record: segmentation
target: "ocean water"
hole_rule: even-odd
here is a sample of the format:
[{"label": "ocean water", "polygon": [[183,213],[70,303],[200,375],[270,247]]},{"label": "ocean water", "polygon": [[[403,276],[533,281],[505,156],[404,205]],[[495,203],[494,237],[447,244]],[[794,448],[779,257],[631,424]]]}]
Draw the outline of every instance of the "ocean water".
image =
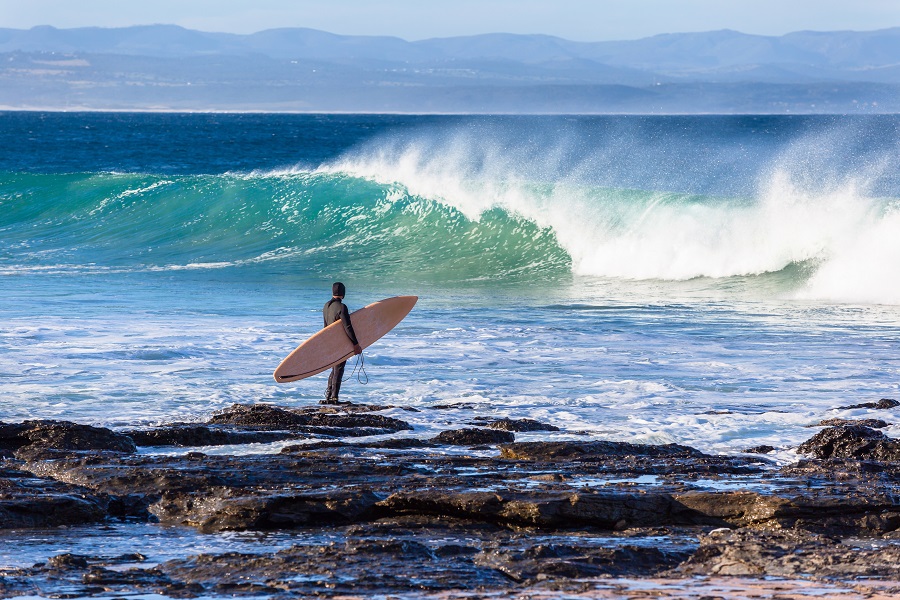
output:
[{"label": "ocean water", "polygon": [[[288,384],[276,384],[271,373],[286,353],[321,327],[321,309],[336,279],[347,284],[350,309],[393,295],[416,294],[421,300],[406,320],[366,352],[367,386],[351,379],[341,391],[346,400],[418,407],[458,404],[458,409],[387,412],[414,424],[413,436],[428,436],[480,416],[531,417],[563,428],[555,437],[687,444],[712,453],[734,453],[762,443],[779,447],[776,459],[786,461],[821,418],[883,416],[876,411],[838,407],[900,395],[900,116],[495,117],[339,115],[0,113],[0,414],[0,420],[63,419],[118,428],[202,419],[233,402],[307,406],[322,398],[327,374]],[[223,448],[220,452],[269,452],[278,444]],[[518,434],[518,439],[548,438],[543,434]]]}]

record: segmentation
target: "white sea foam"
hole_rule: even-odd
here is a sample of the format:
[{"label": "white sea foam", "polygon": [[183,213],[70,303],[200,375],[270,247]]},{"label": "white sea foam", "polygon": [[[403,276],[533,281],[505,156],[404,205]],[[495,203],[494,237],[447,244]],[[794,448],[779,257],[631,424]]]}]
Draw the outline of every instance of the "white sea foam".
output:
[{"label": "white sea foam", "polygon": [[[161,180],[150,184],[133,188],[129,188],[111,197],[103,199],[96,207],[89,212],[89,216],[95,217],[106,210],[110,206],[118,202],[133,196],[140,196],[156,190],[160,188],[172,185],[174,182],[170,180]],[[123,178],[135,176],[132,175],[128,176],[118,176]]]},{"label": "white sea foam", "polygon": [[[816,274],[797,296],[825,300],[900,303],[900,221],[894,200],[874,197],[870,190],[886,164],[879,160],[848,174],[835,174],[820,146],[839,142],[819,139],[801,140],[790,146],[759,174],[757,186],[742,197],[699,196],[676,191],[613,189],[592,184],[590,171],[599,162],[592,156],[567,165],[561,145],[536,155],[534,148],[507,147],[498,141],[461,133],[448,138],[412,140],[392,144],[382,141],[375,147],[352,154],[320,170],[366,178],[384,185],[401,186],[405,193],[446,203],[476,221],[491,208],[500,208],[553,231],[559,243],[571,257],[574,274],[627,279],[687,280],[700,277],[721,278],[775,273],[801,263]],[[640,148],[616,148],[621,152]]]},{"label": "white sea foam", "polygon": [[[892,346],[896,308],[815,307],[809,310],[787,304],[711,306],[705,303],[638,307],[608,303],[598,313],[525,300],[492,300],[491,310],[485,310],[486,297],[463,298],[427,292],[405,322],[367,351],[368,387],[348,380],[342,393],[355,402],[416,407],[419,413],[396,408],[382,413],[412,423],[414,437],[427,438],[444,429],[468,426],[474,418],[527,417],[563,428],[559,433],[517,434],[517,439],[599,439],[686,444],[705,451],[731,453],[764,443],[780,448],[780,459],[789,460],[789,450],[815,433],[807,427],[825,418],[876,416],[865,409],[835,411],[838,406],[898,395],[898,370]],[[280,386],[270,378],[275,364],[300,341],[320,328],[319,294],[292,287],[240,287],[240,302],[233,307],[234,282],[197,283],[198,271],[178,271],[164,276],[169,295],[150,295],[124,278],[103,279],[110,302],[81,303],[75,279],[61,296],[58,278],[48,280],[39,321],[26,314],[6,318],[0,330],[0,391],[17,400],[4,408],[0,420],[55,418],[125,428],[179,421],[204,421],[215,411],[235,402],[267,402],[282,406],[314,405],[324,391],[324,376]],[[277,450],[276,446],[264,445],[218,451],[259,452]],[[353,296],[355,307],[378,298]]]},{"label": "white sea foam", "polygon": [[844,302],[889,304],[900,305],[900,207],[894,206],[883,215],[873,216],[833,244],[829,256],[817,270],[806,286],[797,296],[804,298],[833,300]]}]

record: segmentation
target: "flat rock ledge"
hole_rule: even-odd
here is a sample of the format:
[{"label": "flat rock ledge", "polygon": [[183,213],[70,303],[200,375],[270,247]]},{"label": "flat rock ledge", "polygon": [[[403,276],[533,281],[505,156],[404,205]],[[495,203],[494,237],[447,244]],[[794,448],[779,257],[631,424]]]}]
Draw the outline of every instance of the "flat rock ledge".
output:
[{"label": "flat rock ledge", "polygon": [[501,419],[494,419],[483,418],[475,420],[475,423],[493,429],[514,432],[532,432],[555,431],[560,431],[559,427],[553,425],[540,422],[536,420],[524,418],[516,419],[505,418]]},{"label": "flat rock ledge", "polygon": [[825,427],[848,426],[861,426],[877,429],[889,427],[890,423],[880,419],[849,419],[834,418],[830,419],[826,419],[807,427]]},{"label": "flat rock ledge", "polygon": [[771,531],[763,532],[744,530],[718,529],[701,536],[699,549],[675,570],[686,575],[712,575],[790,577],[812,573],[822,578],[871,577],[891,578],[896,576],[897,565],[900,560],[900,545],[887,545],[877,548],[868,548],[842,542],[841,540],[813,533],[792,531]]},{"label": "flat rock ledge", "polygon": [[[0,597],[33,594],[79,596],[152,593],[185,598],[209,595],[292,597],[410,593],[473,590],[486,594],[534,590],[580,592],[611,577],[679,579],[698,576],[773,577],[890,580],[900,557],[900,465],[897,441],[872,428],[844,424],[820,431],[797,450],[810,457],[781,468],[761,456],[716,456],[682,445],[648,445],[608,441],[534,441],[537,429],[528,429],[532,441],[516,441],[514,432],[473,419],[430,439],[409,437],[411,426],[368,407],[291,410],[267,405],[235,405],[200,424],[177,424],[125,433],[58,421],[0,425],[0,529],[14,529],[98,524],[159,523],[197,536],[227,531],[293,531],[299,540],[279,550],[202,554],[144,564],[142,548],[121,557],[59,554],[28,568],[0,569]],[[175,455],[134,452],[136,445],[203,447],[239,440],[270,441],[269,434],[307,441],[269,454],[208,454],[197,449]],[[357,429],[387,431],[380,440],[347,441]]]},{"label": "flat rock ledge", "polygon": [[129,437],[106,428],[83,425],[65,421],[36,421],[32,420],[17,424],[0,423],[0,452],[9,453],[11,452],[38,456],[45,451],[67,451],[106,450],[115,452],[130,453],[135,452],[136,448],[134,441]]},{"label": "flat rock ledge", "polygon": [[856,409],[866,409],[885,410],[894,408],[900,406],[900,401],[888,398],[883,398],[875,402],[868,402],[856,404],[848,406],[839,407],[839,410]]}]

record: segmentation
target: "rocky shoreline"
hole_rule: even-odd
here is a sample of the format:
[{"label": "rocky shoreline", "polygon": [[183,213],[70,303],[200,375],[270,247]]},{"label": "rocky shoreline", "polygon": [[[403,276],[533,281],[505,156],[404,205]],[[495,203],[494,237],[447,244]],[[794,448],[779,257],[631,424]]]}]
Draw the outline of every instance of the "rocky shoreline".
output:
[{"label": "rocky shoreline", "polygon": [[[878,430],[888,424],[881,420],[826,422],[797,451],[808,458],[781,467],[765,457],[765,447],[738,456],[715,456],[675,444],[655,446],[605,441],[516,441],[516,433],[558,430],[554,426],[527,419],[473,419],[429,439],[417,438],[407,422],[378,413],[393,407],[352,404],[295,409],[264,405],[235,405],[202,422],[120,431],[49,420],[0,425],[0,529],[13,533],[44,528],[101,528],[116,524],[147,524],[207,536],[230,532],[260,532],[262,541],[254,552],[199,552],[159,562],[146,557],[137,538],[132,551],[114,555],[55,554],[31,566],[0,567],[0,598],[27,595],[74,597],[116,594],[160,594],[173,597],[243,596],[290,597],[390,594],[459,597],[562,594],[614,597],[616,580],[643,581],[661,597],[675,584],[739,577],[737,588],[772,577],[793,584],[801,595],[806,583],[845,585],[863,578],[871,584],[860,598],[900,593],[896,567],[900,558],[900,443]],[[203,453],[196,448],[286,441],[278,453],[232,455]],[[274,550],[265,546],[265,532],[296,532],[296,542]],[[883,400],[870,408],[889,412],[899,403]]]}]

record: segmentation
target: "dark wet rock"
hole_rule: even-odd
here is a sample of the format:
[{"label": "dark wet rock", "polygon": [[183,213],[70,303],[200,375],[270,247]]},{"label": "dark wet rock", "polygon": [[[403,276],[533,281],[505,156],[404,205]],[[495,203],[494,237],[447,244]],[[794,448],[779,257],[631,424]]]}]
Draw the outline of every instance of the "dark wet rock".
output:
[{"label": "dark wet rock", "polygon": [[34,420],[16,424],[0,423],[0,446],[7,450],[13,450],[17,453],[35,454],[45,451],[82,451],[101,450],[130,453],[136,450],[134,442],[126,436],[106,428],[89,426],[65,421]]},{"label": "dark wet rock", "polygon": [[[99,492],[133,500],[133,506],[122,509],[135,514],[142,505],[159,519],[196,526],[205,530],[290,528],[309,523],[324,524],[370,518],[363,515],[366,509],[404,483],[403,475],[417,476],[403,461],[375,463],[366,458],[358,459],[335,456],[325,461],[321,454],[311,457],[283,455],[227,456],[208,456],[199,461],[188,457],[142,456],[138,457],[94,456],[65,456],[52,460],[44,460],[26,465],[32,472],[81,483]],[[387,488],[378,498],[366,490],[373,487]]]},{"label": "dark wet rock", "polygon": [[461,429],[443,431],[430,440],[436,444],[459,445],[470,446],[500,444],[503,443],[513,442],[515,438],[511,432],[477,428]]},{"label": "dark wet rock", "polygon": [[213,424],[261,427],[279,427],[287,429],[293,426],[306,425],[307,421],[304,416],[279,407],[265,404],[255,404],[251,405],[236,404],[217,412],[209,419],[208,423]]},{"label": "dark wet rock", "polygon": [[293,454],[317,452],[318,450],[352,447],[360,447],[347,442],[337,441],[321,441],[319,442],[312,442],[305,444],[299,444],[287,446],[280,450],[279,454]]},{"label": "dark wet rock", "polygon": [[886,482],[900,482],[900,463],[891,463],[853,459],[831,458],[829,459],[802,459],[793,464],[782,467],[779,472],[779,476],[786,477],[791,477],[806,481],[808,486],[812,486],[814,482],[828,482],[832,484],[844,482],[852,482],[870,489],[874,489]]},{"label": "dark wet rock", "polygon": [[315,427],[347,428],[362,428],[379,429],[387,433],[414,429],[408,422],[386,416],[373,414],[354,414],[344,415],[321,414],[317,415],[309,415],[307,425]]},{"label": "dark wet rock", "polygon": [[108,557],[84,555],[69,553],[63,553],[49,558],[46,562],[47,567],[64,571],[67,570],[86,570],[95,566],[107,566],[118,565],[142,562],[146,560],[145,556],[139,553],[128,553],[120,555],[116,557]]},{"label": "dark wet rock", "polygon": [[888,427],[889,423],[879,419],[848,419],[834,418],[832,419],[826,419],[807,427],[824,427],[847,426],[860,426],[878,429]]},{"label": "dark wet rock", "polygon": [[29,446],[33,448],[44,448],[58,450],[97,450],[130,453],[135,452],[135,445],[131,439],[126,436],[106,428],[89,426],[66,422],[33,421],[25,423],[34,425],[22,434],[29,440]]},{"label": "dark wet rock", "polygon": [[380,498],[372,493],[350,493],[337,491],[329,494],[293,494],[233,496],[227,492],[220,495],[200,497],[180,494],[165,496],[150,509],[164,522],[174,522],[195,527],[202,531],[293,529],[302,526],[316,526],[340,524],[369,519]]},{"label": "dark wet rock", "polygon": [[689,447],[675,444],[659,445],[660,446],[607,441],[579,442],[562,441],[560,442],[522,442],[505,445],[501,447],[501,454],[502,458],[533,460],[586,460],[602,458],[629,456],[675,457],[703,457],[707,455]]},{"label": "dark wet rock", "polygon": [[109,495],[107,505],[107,514],[109,518],[125,520],[146,522],[155,521],[155,517],[149,512],[149,506],[150,500],[146,494],[125,494],[123,495]]},{"label": "dark wet rock", "polygon": [[743,450],[742,452],[746,453],[757,454],[767,454],[775,451],[776,449],[775,447],[768,445],[760,445]]},{"label": "dark wet rock", "polygon": [[265,443],[305,437],[307,435],[291,432],[269,431],[251,431],[214,426],[187,424],[174,424],[153,429],[125,431],[122,433],[133,439],[137,446],[169,446],[186,447],[209,446],[254,443]]},{"label": "dark wet rock", "polygon": [[[166,592],[170,597],[174,591],[187,590],[187,586],[175,583],[158,569],[146,569],[134,568],[122,570],[105,568],[101,566],[92,565],[82,577],[82,582],[86,585],[100,586],[105,590],[111,591],[147,588]],[[195,588],[195,593],[202,588]]]},{"label": "dark wet rock", "polygon": [[839,410],[856,409],[864,408],[882,410],[888,409],[900,406],[900,402],[893,399],[883,398],[876,402],[863,403],[849,406],[839,407]]},{"label": "dark wet rock", "polygon": [[183,457],[130,457],[124,460],[114,455],[95,454],[91,455],[62,455],[49,459],[26,462],[24,468],[41,477],[51,477],[60,481],[80,484],[103,493],[119,496],[133,495],[146,497],[148,503],[159,497],[166,490],[199,491],[221,486],[230,480],[252,479],[252,473],[247,473],[237,465],[232,465],[235,471],[226,473]]},{"label": "dark wet rock", "polygon": [[305,444],[298,444],[285,447],[279,452],[283,454],[293,454],[316,451],[324,449],[341,448],[395,449],[406,449],[431,447],[436,445],[428,441],[416,438],[390,438],[392,439],[379,440],[367,442],[353,442],[331,441],[312,442]]},{"label": "dark wet rock", "polygon": [[273,554],[248,554],[200,555],[161,564],[160,569],[173,579],[202,586],[211,593],[247,592],[246,586],[249,582],[270,587],[269,592],[255,588],[252,592],[304,597],[329,596],[354,597],[434,590],[473,589],[502,589],[508,585],[508,579],[494,569],[481,567],[475,564],[472,553],[443,552],[441,546],[434,547],[409,538],[400,539],[388,537],[357,539],[317,546],[297,545]]},{"label": "dark wet rock", "polygon": [[554,431],[560,431],[559,427],[547,424],[531,419],[524,418],[518,419],[503,418],[498,420],[492,420],[484,423],[484,426],[493,429],[514,432]]},{"label": "dark wet rock", "polygon": [[186,456],[129,456],[96,454],[92,455],[64,455],[54,459],[25,463],[24,468],[37,475],[80,484],[111,495],[136,494],[158,499],[164,492],[205,493],[220,488],[268,488],[280,490],[292,484],[319,486],[346,478],[352,474],[360,476],[364,468],[367,475],[375,476],[380,470],[370,468],[369,464],[355,462],[349,465],[335,464],[316,464],[315,460],[263,455],[236,456],[208,456],[201,460]]},{"label": "dark wet rock", "polygon": [[358,437],[389,434],[413,428],[404,421],[371,413],[386,407],[367,405],[311,408],[291,410],[266,404],[248,405],[236,404],[215,414],[206,424],[186,423],[172,423],[160,427],[122,432],[140,446],[166,446],[191,447],[274,442],[286,440],[306,439],[312,436],[333,437]]},{"label": "dark wet rock", "polygon": [[[246,405],[236,404],[213,415],[207,424],[224,425],[232,425],[265,429],[276,429],[314,433],[329,433],[342,436],[355,435],[376,435],[413,429],[407,422],[382,415],[373,414],[369,411],[353,412],[335,412],[331,406],[311,412],[307,410],[289,410],[266,404]],[[350,430],[358,430],[355,434]]]},{"label": "dark wet rock", "polygon": [[[673,501],[667,492],[638,495],[613,490],[604,495],[582,492],[574,475],[546,481],[550,489],[533,490],[533,473],[506,462],[500,471],[496,459],[436,456],[417,466],[403,455],[373,463],[365,454],[369,449],[344,447],[290,455],[250,456],[208,456],[198,461],[187,457],[69,456],[27,464],[32,471],[80,483],[105,494],[132,500],[121,512],[139,514],[142,504],[160,520],[194,526],[204,530],[292,528],[314,524],[319,526],[413,514],[555,528],[584,523],[610,529],[668,523],[719,523],[719,517],[710,520],[693,508]],[[477,486],[520,491],[474,497],[468,490]],[[420,488],[442,490],[431,495],[411,492]],[[671,461],[661,466],[673,471]],[[359,457],[346,451],[361,452]]]},{"label": "dark wet rock", "polygon": [[[536,536],[534,531],[486,528],[459,521],[451,526],[408,527],[394,521],[365,527],[346,526],[323,542],[315,538],[275,552],[260,548],[260,552],[201,554],[174,559],[146,568],[112,568],[112,561],[85,556],[85,563],[4,570],[0,588],[6,595],[31,594],[38,588],[47,596],[133,595],[154,593],[170,597],[220,596],[227,595],[297,598],[429,595],[453,597],[526,597],[534,590],[540,598],[560,597],[566,590],[590,596],[591,580],[609,582],[609,577],[631,579],[616,597],[640,588],[643,577],[665,578],[736,573],[779,577],[836,576],[855,581],[855,575],[891,580],[894,576],[884,567],[897,558],[894,549],[883,554],[839,543],[836,539],[799,532],[713,531],[657,529],[605,534],[601,542],[595,532],[559,532],[549,536]],[[682,581],[667,579],[674,596],[686,590]],[[660,542],[660,535],[683,539],[681,543]],[[700,534],[702,546],[693,541]]]},{"label": "dark wet rock", "polygon": [[690,509],[684,509],[668,494],[590,493],[548,494],[544,493],[518,494],[483,492],[467,492],[455,493],[425,491],[396,493],[377,505],[390,513],[403,514],[438,515],[496,523],[524,525],[553,528],[566,528],[580,526],[589,526],[612,530],[651,525],[681,523],[694,524],[698,518]]},{"label": "dark wet rock", "polygon": [[[666,490],[638,497],[618,489],[634,485],[622,481],[601,495],[587,493],[581,480],[652,472],[669,478],[681,472],[688,478],[757,472],[762,468],[744,459],[709,457],[686,447],[671,446],[657,447],[610,443],[510,444],[514,449],[539,450],[537,457],[565,455],[575,448],[591,460],[552,459],[549,466],[535,467],[533,459],[457,456],[425,451],[431,441],[397,439],[358,444],[322,442],[302,446],[278,455],[213,456],[190,453],[183,456],[125,456],[113,453],[77,454],[26,462],[25,467],[37,475],[79,484],[116,499],[108,505],[109,516],[129,516],[146,519],[149,513],[164,521],[194,526],[204,530],[292,528],[311,525],[322,526],[415,514],[437,518],[451,518],[555,528],[580,523],[611,529],[669,523],[720,523],[720,516],[708,518],[696,510],[673,501]],[[471,489],[502,489],[497,512],[488,506],[475,510],[459,508],[472,500]],[[490,435],[491,440],[512,438],[509,432],[481,429],[473,432]],[[439,491],[440,502],[410,492],[421,489]],[[461,442],[483,444],[486,438],[471,438],[471,430]],[[403,451],[413,446],[424,451],[412,457]]]},{"label": "dark wet rock", "polygon": [[[750,460],[700,455],[674,447],[665,447],[655,452],[644,446],[638,450],[652,456],[615,455],[624,448],[614,444],[612,455],[592,455],[590,460],[550,460],[548,466],[535,466],[530,459],[499,459],[492,457],[455,456],[426,451],[432,442],[414,439],[392,439],[365,443],[321,442],[297,446],[277,455],[214,456],[192,453],[182,456],[126,456],[114,454],[68,455],[28,462],[24,466],[36,475],[82,485],[117,498],[117,514],[146,515],[146,508],[166,497],[168,502],[184,505],[176,510],[153,510],[169,519],[177,512],[206,511],[216,502],[232,505],[236,499],[252,498],[252,503],[264,507],[284,496],[293,498],[335,489],[362,494],[373,492],[383,498],[400,491],[424,488],[445,490],[449,493],[465,493],[472,487],[523,491],[536,489],[559,492],[571,494],[581,488],[580,478],[626,477],[649,473],[671,477],[681,473],[688,478],[757,473],[762,467]],[[494,436],[512,436],[505,431],[475,430]],[[269,523],[265,518],[247,517],[247,523]],[[408,448],[422,448],[422,453],[410,456]],[[191,522],[204,523],[208,517],[190,517]],[[543,446],[524,445],[525,449]],[[548,479],[546,469],[553,469]],[[377,461],[371,460],[377,451]]]},{"label": "dark wet rock", "polygon": [[455,557],[475,555],[480,551],[476,548],[468,545],[449,544],[439,546],[432,551],[435,556],[440,557]]},{"label": "dark wet rock", "polygon": [[48,559],[47,564],[52,567],[63,569],[86,569],[88,566],[88,561],[90,557],[69,553],[59,554]]},{"label": "dark wet rock", "polygon": [[29,440],[22,435],[30,426],[25,423],[10,423],[0,422],[0,450],[5,450],[9,451],[16,450],[22,446],[28,444]]},{"label": "dark wet rock", "polygon": [[606,548],[594,546],[554,546],[534,546],[521,552],[507,551],[485,552],[475,558],[476,564],[497,570],[516,582],[528,584],[543,580],[617,576],[644,577],[654,576],[664,571],[675,567],[690,556],[689,551],[667,552],[654,547],[626,545],[615,548]]},{"label": "dark wet rock", "polygon": [[[358,534],[359,526],[345,529],[347,539],[317,546],[298,544],[273,554],[249,554],[201,555],[162,564],[159,568],[173,579],[202,585],[211,592],[220,582],[232,586],[242,580],[260,582],[290,593],[292,597],[313,597],[317,595],[360,597],[370,595],[434,592],[442,590],[462,590],[465,597],[506,596],[515,590],[517,598],[525,590],[519,586],[537,582],[558,583],[598,576],[650,576],[670,569],[689,556],[695,544],[679,549],[674,548],[660,549],[657,544],[623,543],[611,547],[591,542],[595,535],[582,539],[576,534],[557,543],[533,542],[531,533],[514,533],[506,529],[486,530],[470,525],[411,529],[391,523],[383,529],[376,525]],[[464,536],[469,544],[463,545],[451,541]]]},{"label": "dark wet rock", "polygon": [[407,412],[422,412],[418,409],[411,406],[404,406],[343,402],[343,401],[338,404],[320,404],[316,406],[311,406],[287,409],[297,414],[332,414],[343,413],[347,414],[375,412],[393,409],[403,410]]},{"label": "dark wet rock", "polygon": [[139,553],[136,552],[132,553],[126,553],[118,556],[111,559],[107,559],[113,564],[122,563],[129,563],[142,562],[147,560],[147,557]]},{"label": "dark wet rock", "polygon": [[91,596],[111,596],[139,594],[156,594],[176,598],[194,598],[204,591],[203,587],[174,581],[157,568],[122,568],[123,564],[143,561],[145,557],[139,554],[130,554],[112,558],[79,555],[67,553],[51,557],[45,562],[36,564],[31,568],[3,569],[0,578],[0,595],[7,597],[33,595],[40,590],[40,597],[69,598]]},{"label": "dark wet rock", "polygon": [[813,456],[820,459],[837,458],[850,458],[858,460],[893,461],[900,461],[900,440],[889,438],[882,432],[866,427],[855,425],[829,428],[821,431],[798,447],[799,453]]},{"label": "dark wet rock", "polygon": [[83,498],[72,495],[57,494],[52,496],[8,499],[0,500],[0,529],[15,529],[39,527],[51,527],[99,522],[105,519],[107,515],[102,502],[94,498]]},{"label": "dark wet rock", "polygon": [[707,524],[743,526],[759,525],[773,522],[779,517],[788,513],[793,506],[789,500],[769,494],[762,494],[754,492],[689,492],[676,495],[675,499],[683,506],[703,516]]},{"label": "dark wet rock", "polygon": [[356,444],[357,446],[375,449],[399,449],[424,448],[434,446],[427,440],[415,438],[394,438],[392,439],[387,439],[374,441],[363,444]]},{"label": "dark wet rock", "polygon": [[70,485],[47,478],[36,478],[29,472],[6,469],[0,475],[0,529],[13,529],[37,527],[51,527],[99,522],[106,518],[109,499],[81,486]]},{"label": "dark wet rock", "polygon": [[780,495],[747,491],[735,492],[692,492],[675,495],[675,499],[683,506],[703,516],[703,524],[775,530],[791,529],[821,533],[828,532],[834,535],[882,535],[893,531],[900,527],[900,507],[890,495],[881,494],[855,486],[842,486],[838,488],[823,488],[812,491],[793,490],[790,494]]},{"label": "dark wet rock", "polygon": [[698,551],[675,571],[680,575],[708,575],[793,577],[814,575],[827,578],[894,577],[900,554],[900,546],[889,546],[877,549],[856,548],[842,543],[839,539],[798,531],[765,532],[745,530],[716,530],[701,538],[701,545]]}]

